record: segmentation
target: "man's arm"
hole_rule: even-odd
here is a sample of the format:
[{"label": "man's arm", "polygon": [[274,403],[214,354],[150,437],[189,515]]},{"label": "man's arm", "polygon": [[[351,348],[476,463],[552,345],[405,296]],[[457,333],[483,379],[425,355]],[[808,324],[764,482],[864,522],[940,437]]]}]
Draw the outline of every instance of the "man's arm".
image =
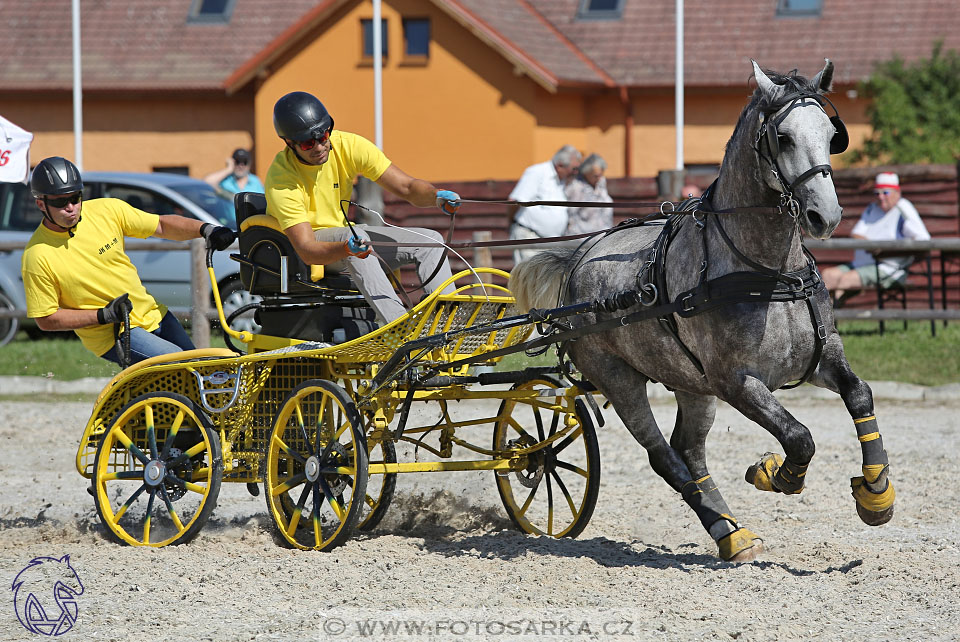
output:
[{"label": "man's arm", "polygon": [[35,320],[38,327],[44,331],[68,331],[93,326],[100,325],[98,319],[98,309],[89,310],[69,309],[60,308],[55,312],[45,317],[36,317]]},{"label": "man's arm", "polygon": [[326,265],[343,259],[350,255],[344,243],[334,241],[330,242],[316,240],[312,227],[309,222],[301,222],[288,228],[284,231],[301,260],[310,265]]},{"label": "man's arm", "polygon": [[219,183],[233,172],[235,167],[234,161],[232,157],[228,157],[225,168],[211,173],[205,176],[202,180],[216,189],[219,189]]},{"label": "man's arm", "polygon": [[424,180],[411,177],[397,167],[391,164],[376,182],[381,186],[412,204],[418,207],[427,207],[436,205],[437,194],[438,190],[435,186]]},{"label": "man's arm", "polygon": [[200,227],[204,224],[198,220],[178,215],[160,215],[156,231],[154,232],[153,236],[163,239],[181,241],[201,237]]}]

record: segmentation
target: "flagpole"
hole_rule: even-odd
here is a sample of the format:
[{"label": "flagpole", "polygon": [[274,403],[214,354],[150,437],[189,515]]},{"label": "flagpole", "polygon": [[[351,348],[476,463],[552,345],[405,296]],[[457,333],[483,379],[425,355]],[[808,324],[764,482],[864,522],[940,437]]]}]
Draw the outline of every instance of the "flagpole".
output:
[{"label": "flagpole", "polygon": [[83,147],[82,134],[83,130],[82,115],[82,90],[81,67],[81,47],[80,14],[79,0],[71,0],[72,18],[73,72],[73,113],[74,135],[74,163],[81,171],[83,167]]}]

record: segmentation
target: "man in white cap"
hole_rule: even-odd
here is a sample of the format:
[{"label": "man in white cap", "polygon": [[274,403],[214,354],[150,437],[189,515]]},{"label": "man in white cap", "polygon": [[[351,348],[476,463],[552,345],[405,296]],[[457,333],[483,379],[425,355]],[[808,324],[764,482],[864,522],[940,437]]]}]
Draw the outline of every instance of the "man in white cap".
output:
[{"label": "man in white cap", "polygon": [[[874,191],[879,202],[872,202],[864,211],[851,233],[852,238],[872,240],[893,240],[904,239],[929,240],[930,236],[913,204],[901,196],[899,177],[894,173],[881,173],[876,176]],[[861,290],[864,286],[872,287],[877,285],[877,262],[869,252],[857,249],[852,262],[822,270],[822,277],[827,287],[833,294],[835,302],[841,300],[845,291]],[[883,287],[888,287],[906,278],[906,269],[911,259],[890,257],[879,262],[879,272]]]}]

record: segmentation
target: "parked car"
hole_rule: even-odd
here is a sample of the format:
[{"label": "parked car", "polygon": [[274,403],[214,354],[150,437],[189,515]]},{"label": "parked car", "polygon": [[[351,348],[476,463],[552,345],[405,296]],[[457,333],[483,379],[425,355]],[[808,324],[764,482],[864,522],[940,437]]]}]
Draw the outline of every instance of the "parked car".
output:
[{"label": "parked car", "polygon": [[[83,172],[84,200],[105,197],[119,198],[142,210],[158,214],[177,214],[236,229],[235,216],[232,202],[220,196],[205,182],[182,175],[162,173]],[[191,282],[191,261],[188,251],[149,251],[128,249],[127,253],[136,267],[143,284],[156,299],[178,314],[188,312],[192,305]],[[0,242],[26,243],[43,218],[27,185],[16,183],[0,183]],[[26,308],[21,271],[22,250],[0,251],[0,310],[7,309],[23,312]],[[225,311],[228,315],[234,310],[255,300],[242,286],[239,274],[239,264],[229,258],[230,251],[214,253],[214,266]],[[21,326],[23,319],[0,318],[0,346],[10,341]],[[252,317],[248,315],[233,322],[237,329],[254,330]],[[35,325],[30,321],[25,327],[36,331]]]}]

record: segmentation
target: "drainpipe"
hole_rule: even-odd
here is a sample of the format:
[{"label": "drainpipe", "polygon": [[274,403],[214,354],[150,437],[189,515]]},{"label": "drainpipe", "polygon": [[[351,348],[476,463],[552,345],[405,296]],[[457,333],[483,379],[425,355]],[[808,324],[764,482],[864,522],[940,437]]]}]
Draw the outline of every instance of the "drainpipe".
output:
[{"label": "drainpipe", "polygon": [[634,117],[632,105],[626,86],[619,86],[620,99],[624,109],[624,177],[629,178],[632,174],[632,129],[634,122]]}]

